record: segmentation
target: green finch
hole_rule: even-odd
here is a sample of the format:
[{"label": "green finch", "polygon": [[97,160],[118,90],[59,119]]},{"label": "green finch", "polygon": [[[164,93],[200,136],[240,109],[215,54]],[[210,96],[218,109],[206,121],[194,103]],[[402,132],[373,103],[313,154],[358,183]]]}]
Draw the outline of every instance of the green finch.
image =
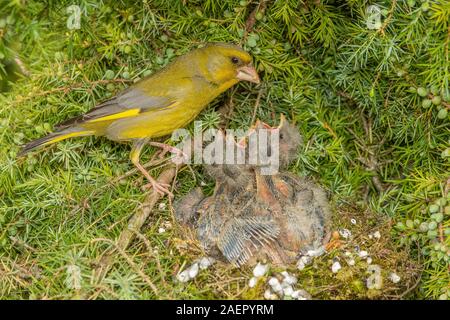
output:
[{"label": "green finch", "polygon": [[162,194],[169,193],[166,185],[158,184],[140,163],[140,154],[146,143],[157,146],[165,146],[148,140],[167,135],[191,122],[207,105],[219,95],[240,81],[248,81],[256,83],[260,81],[257,73],[252,64],[251,56],[238,46],[222,43],[211,43],[201,48],[195,49],[184,55],[179,57],[158,72],[145,78],[131,86],[114,97],[98,105],[86,113],[62,123],[56,127],[56,131],[44,137],[30,142],[22,147],[19,157],[34,149],[52,144],[69,138],[94,135],[99,136],[104,136],[113,141],[129,141],[133,143],[130,155],[131,161],[149,181],[154,190]]}]

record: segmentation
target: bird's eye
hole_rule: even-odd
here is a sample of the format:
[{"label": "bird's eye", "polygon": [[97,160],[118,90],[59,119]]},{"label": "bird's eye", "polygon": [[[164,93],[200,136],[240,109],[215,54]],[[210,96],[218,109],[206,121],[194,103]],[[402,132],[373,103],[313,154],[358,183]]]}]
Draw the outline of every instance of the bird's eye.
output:
[{"label": "bird's eye", "polygon": [[238,64],[239,63],[239,59],[237,57],[233,57],[232,56],[231,61],[233,64]]}]

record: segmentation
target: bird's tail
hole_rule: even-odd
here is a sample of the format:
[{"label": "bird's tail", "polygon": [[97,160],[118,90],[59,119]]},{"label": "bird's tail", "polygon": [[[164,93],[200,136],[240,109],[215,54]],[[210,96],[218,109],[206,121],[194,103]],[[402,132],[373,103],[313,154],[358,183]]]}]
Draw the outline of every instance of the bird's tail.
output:
[{"label": "bird's tail", "polygon": [[66,139],[74,137],[87,136],[91,135],[95,132],[77,127],[70,127],[72,128],[67,128],[57,132],[51,133],[43,137],[32,141],[22,146],[22,148],[18,155],[20,157],[35,149],[55,143]]}]

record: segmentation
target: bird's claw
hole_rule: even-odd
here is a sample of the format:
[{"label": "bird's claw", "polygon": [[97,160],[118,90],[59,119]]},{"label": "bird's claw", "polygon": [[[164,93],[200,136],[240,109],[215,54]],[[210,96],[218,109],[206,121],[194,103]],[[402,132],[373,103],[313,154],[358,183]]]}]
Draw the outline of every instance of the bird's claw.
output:
[{"label": "bird's claw", "polygon": [[175,155],[172,157],[172,161],[176,164],[181,164],[187,160],[188,158],[187,154],[181,150],[177,148],[172,147],[169,151]]},{"label": "bird's claw", "polygon": [[169,152],[170,152],[175,155],[172,157],[172,161],[177,164],[180,164],[184,162],[184,160],[187,160],[188,158],[187,154],[181,150],[175,147],[166,144],[155,142],[151,142],[150,144],[156,147],[162,148],[161,149],[161,151],[158,156],[160,160],[161,159]]},{"label": "bird's claw", "polygon": [[154,188],[152,189],[161,195],[161,196],[168,195],[169,197],[173,197],[173,193],[168,189],[170,186],[170,184],[162,183],[160,183],[154,180],[149,183],[144,185],[143,188],[145,189],[149,189]]}]

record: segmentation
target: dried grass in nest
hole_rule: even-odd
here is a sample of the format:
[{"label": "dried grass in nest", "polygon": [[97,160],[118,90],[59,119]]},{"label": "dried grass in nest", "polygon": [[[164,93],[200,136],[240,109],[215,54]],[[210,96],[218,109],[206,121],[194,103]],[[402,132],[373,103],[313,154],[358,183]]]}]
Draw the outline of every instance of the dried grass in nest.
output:
[{"label": "dried grass in nest", "polygon": [[[352,234],[350,238],[346,239],[341,238],[340,246],[331,250],[324,255],[314,259],[313,263],[300,271],[294,265],[287,269],[299,279],[296,288],[308,291],[314,299],[403,299],[413,292],[420,278],[420,264],[412,260],[407,249],[397,246],[391,236],[391,222],[389,218],[367,210],[362,210],[354,206],[344,205],[338,207],[333,217],[333,231],[348,229]],[[246,267],[239,269],[225,263],[219,262],[214,265],[210,271],[194,280],[194,285],[211,294],[214,298],[238,299],[262,299],[268,277],[279,274],[283,270],[279,268],[272,268],[269,275],[259,281],[257,287],[249,288],[247,284],[252,272],[252,268]],[[378,265],[381,269],[382,285],[381,289],[368,289],[366,283],[370,275],[367,271],[368,266],[367,259],[359,258],[357,250],[367,251],[372,260],[371,265]],[[195,241],[190,234],[189,240],[179,253],[196,257],[203,254],[199,245],[193,245]],[[332,273],[331,266],[334,261],[338,261],[343,268],[336,273]],[[356,263],[352,266],[348,265],[345,252],[351,252]],[[392,271],[402,279],[397,283],[393,283],[389,278]],[[376,231],[380,232],[380,238],[372,237]],[[356,224],[351,223],[352,219],[356,220]],[[178,243],[185,242],[179,238]]]}]

